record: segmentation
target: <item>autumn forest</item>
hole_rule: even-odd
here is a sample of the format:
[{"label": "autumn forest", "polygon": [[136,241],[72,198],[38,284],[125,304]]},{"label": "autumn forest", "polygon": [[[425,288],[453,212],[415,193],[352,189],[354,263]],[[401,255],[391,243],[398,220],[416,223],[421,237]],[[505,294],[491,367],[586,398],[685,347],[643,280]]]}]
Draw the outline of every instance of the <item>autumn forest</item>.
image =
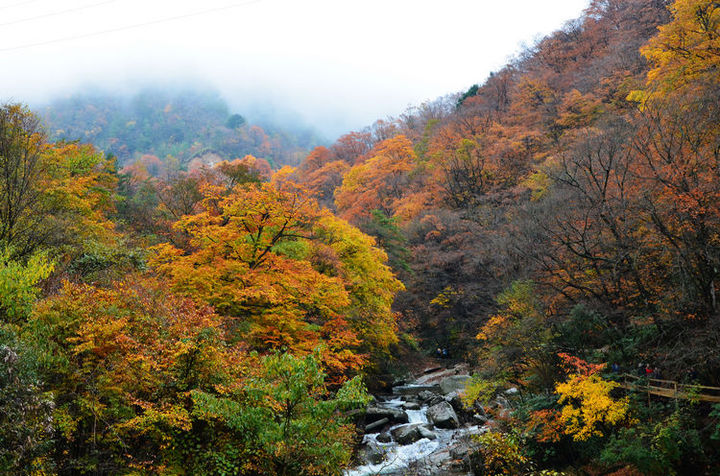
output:
[{"label": "autumn forest", "polygon": [[467,365],[469,377],[452,407],[484,422],[461,459],[463,472],[387,472],[381,474],[643,475],[708,475],[720,473],[720,76],[720,3],[708,0],[593,0],[582,16],[526,48],[485,81],[326,143],[312,130],[291,131],[275,124],[253,124],[211,93],[146,91],[128,99],[99,95],[79,95],[36,110],[15,101],[0,105],[0,475],[341,475],[360,464],[366,409],[423,368]]}]

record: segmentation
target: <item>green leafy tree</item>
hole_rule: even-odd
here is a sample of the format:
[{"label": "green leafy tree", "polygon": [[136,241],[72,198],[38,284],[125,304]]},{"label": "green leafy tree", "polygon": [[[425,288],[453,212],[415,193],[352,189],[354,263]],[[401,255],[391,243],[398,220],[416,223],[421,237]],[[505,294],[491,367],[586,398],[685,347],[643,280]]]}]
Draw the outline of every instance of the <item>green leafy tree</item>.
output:
[{"label": "green leafy tree", "polygon": [[52,394],[43,392],[37,373],[35,355],[19,343],[13,331],[3,324],[0,328],[0,473],[20,475],[39,474],[52,469],[52,463],[49,457],[53,433],[52,416],[54,405]]},{"label": "green leafy tree", "polygon": [[242,115],[238,114],[232,114],[228,119],[226,122],[226,126],[231,129],[236,129],[246,124],[246,120],[245,119]]},{"label": "green leafy tree", "polygon": [[197,391],[192,392],[193,416],[205,423],[204,431],[212,440],[221,444],[206,445],[200,442],[201,448],[183,450],[185,459],[182,465],[196,474],[272,474],[280,476],[339,475],[350,460],[354,427],[349,424],[346,412],[366,405],[369,398],[359,377],[349,380],[332,396],[324,385],[325,375],[318,355],[296,357],[286,353],[276,353],[260,359],[245,385],[220,397]]},{"label": "green leafy tree", "polygon": [[388,255],[388,262],[393,269],[397,270],[410,271],[409,264],[410,256],[410,252],[407,247],[407,240],[400,229],[397,224],[397,218],[389,217],[381,210],[373,210],[369,221],[363,223],[359,226],[364,232],[376,238],[378,244]]},{"label": "green leafy tree", "polygon": [[33,254],[25,264],[11,258],[12,253],[9,248],[0,249],[0,320],[7,322],[18,323],[24,321],[31,311],[33,305],[40,291],[37,285],[40,281],[48,277],[53,269],[53,265],[45,254],[39,253]]}]

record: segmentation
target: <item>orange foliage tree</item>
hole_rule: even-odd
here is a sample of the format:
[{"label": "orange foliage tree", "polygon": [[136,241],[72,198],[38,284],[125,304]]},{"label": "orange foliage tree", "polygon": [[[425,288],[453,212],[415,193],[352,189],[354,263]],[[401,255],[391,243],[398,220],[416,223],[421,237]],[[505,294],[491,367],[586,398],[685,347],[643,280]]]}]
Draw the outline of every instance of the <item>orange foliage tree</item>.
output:
[{"label": "orange foliage tree", "polygon": [[401,203],[401,199],[410,193],[410,172],[414,169],[417,158],[411,142],[404,136],[400,135],[380,143],[369,153],[371,157],[360,164],[353,166],[344,176],[342,186],[335,192],[335,202],[340,216],[354,223],[369,219],[372,210],[380,210],[388,216],[394,216]]},{"label": "orange foliage tree", "polygon": [[184,251],[169,244],[158,245],[152,262],[158,272],[168,278],[174,290],[208,303],[223,315],[232,317],[234,338],[246,340],[258,350],[283,349],[298,353],[308,353],[321,344],[325,346],[324,361],[334,377],[361,367],[367,362],[362,350],[373,344],[382,350],[395,340],[394,315],[390,309],[394,293],[402,287],[385,264],[387,256],[373,246],[373,241],[346,223],[319,209],[316,203],[301,191],[278,188],[271,183],[235,187],[226,197],[218,187],[206,187],[202,213],[183,217],[175,227],[189,235],[189,246]]},{"label": "orange foliage tree", "polygon": [[53,391],[55,407],[53,416],[60,472],[79,473],[90,471],[113,473],[122,468],[141,468],[155,472],[162,471],[165,457],[172,448],[168,434],[190,431],[192,418],[184,394],[192,390],[215,392],[215,385],[228,384],[235,380],[241,353],[223,345],[222,319],[207,306],[198,306],[188,299],[169,294],[158,282],[138,277],[133,284],[118,282],[110,289],[66,283],[59,294],[39,303],[23,331],[25,339],[39,351],[41,372]]}]

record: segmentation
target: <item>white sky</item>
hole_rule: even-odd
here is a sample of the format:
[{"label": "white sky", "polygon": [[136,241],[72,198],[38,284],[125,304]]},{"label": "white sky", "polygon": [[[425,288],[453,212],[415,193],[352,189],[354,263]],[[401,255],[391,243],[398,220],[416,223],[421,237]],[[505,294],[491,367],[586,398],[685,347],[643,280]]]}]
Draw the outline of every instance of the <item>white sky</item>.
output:
[{"label": "white sky", "polygon": [[241,113],[252,104],[294,111],[329,135],[368,125],[377,119],[400,113],[408,106],[466,89],[503,65],[523,44],[560,27],[566,21],[580,15],[588,0],[383,0],[33,0],[0,0],[0,99],[34,103],[90,86],[126,90],[145,84],[180,84],[186,81],[213,85]]}]

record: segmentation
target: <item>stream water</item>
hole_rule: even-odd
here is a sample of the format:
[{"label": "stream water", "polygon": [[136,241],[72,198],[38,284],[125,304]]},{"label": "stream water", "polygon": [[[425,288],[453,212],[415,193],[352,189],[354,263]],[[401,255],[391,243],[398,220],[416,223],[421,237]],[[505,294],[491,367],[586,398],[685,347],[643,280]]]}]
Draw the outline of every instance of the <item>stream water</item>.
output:
[{"label": "stream water", "polygon": [[[427,413],[429,405],[423,403],[419,410],[404,410],[409,422],[396,424],[385,428],[384,434],[393,434],[393,430],[404,426],[420,424],[429,430],[427,433],[429,437],[423,437],[409,444],[400,444],[395,441],[383,442],[377,440],[381,433],[377,432],[364,435],[363,446],[377,457],[375,464],[370,462],[345,472],[345,476],[404,475],[408,474],[435,475],[460,475],[473,474],[462,470],[447,469],[451,459],[457,458],[457,452],[466,451],[472,434],[480,434],[485,430],[479,425],[467,425],[454,429],[442,429],[433,427]],[[379,401],[375,406],[380,408],[401,409],[409,403],[419,400],[414,396],[401,396],[395,395],[384,401]],[[381,458],[381,462],[376,461]]]}]

